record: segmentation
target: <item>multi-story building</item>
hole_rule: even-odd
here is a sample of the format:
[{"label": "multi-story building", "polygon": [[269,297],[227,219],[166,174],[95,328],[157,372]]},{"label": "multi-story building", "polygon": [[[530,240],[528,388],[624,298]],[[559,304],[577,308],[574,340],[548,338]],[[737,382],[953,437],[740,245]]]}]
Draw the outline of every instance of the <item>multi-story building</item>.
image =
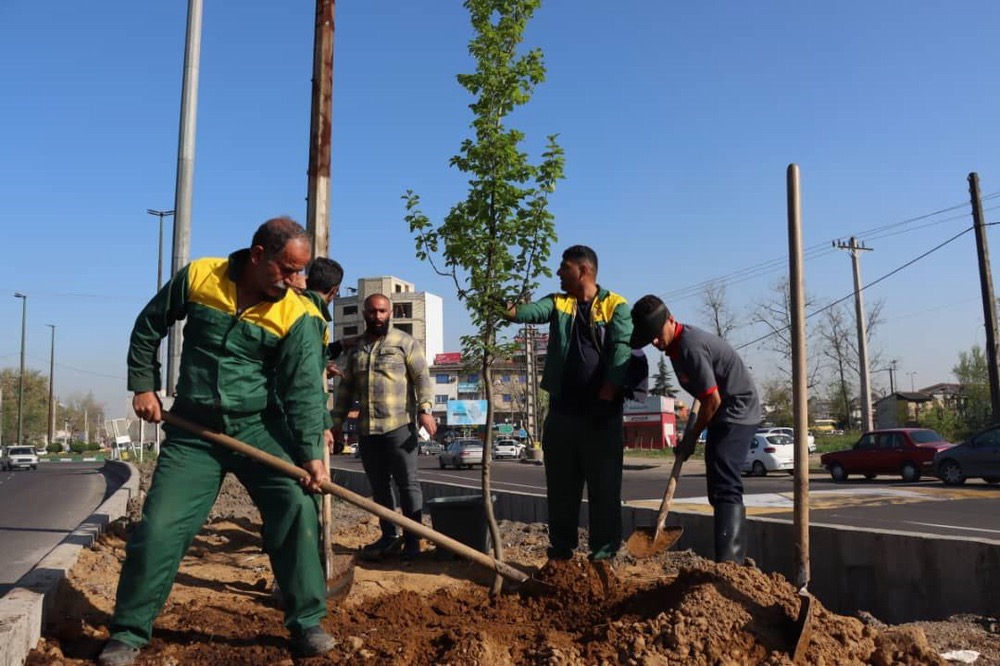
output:
[{"label": "multi-story building", "polygon": [[362,314],[363,303],[368,296],[381,293],[391,300],[393,307],[392,326],[409,334],[422,343],[425,356],[429,362],[443,351],[443,302],[441,297],[428,292],[416,291],[414,284],[392,276],[360,278],[354,293],[334,300],[331,308],[334,322],[333,339],[340,340],[363,333],[365,326]]}]

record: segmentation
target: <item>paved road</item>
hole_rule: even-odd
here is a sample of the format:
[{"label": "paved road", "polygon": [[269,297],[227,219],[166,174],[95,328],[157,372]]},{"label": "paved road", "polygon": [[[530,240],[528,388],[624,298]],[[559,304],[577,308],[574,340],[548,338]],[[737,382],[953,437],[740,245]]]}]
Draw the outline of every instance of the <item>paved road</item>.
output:
[{"label": "paved road", "polygon": [[[961,487],[950,488],[933,478],[910,484],[888,477],[880,477],[873,481],[859,479],[836,485],[826,473],[812,475],[810,486],[811,521],[815,523],[975,538],[1000,539],[996,516],[1000,501],[1000,487],[973,480]],[[791,475],[774,473],[765,477],[744,478],[745,500],[749,514],[791,520],[793,487]],[[628,459],[623,479],[623,499],[633,505],[657,508],[666,484],[672,460]],[[493,485],[498,490],[545,495],[544,467],[511,461],[498,461],[494,466]],[[695,460],[686,464],[675,495],[674,507],[688,511],[712,512],[706,498],[704,464]],[[478,488],[481,470],[440,470],[436,456],[425,456],[420,458],[420,476],[422,480],[458,484]],[[360,460],[337,456],[333,462],[334,467],[361,470]]]},{"label": "paved road", "polygon": [[101,473],[102,462],[90,463],[41,463],[37,471],[24,471],[0,472],[0,570],[0,596],[6,593],[21,576],[28,571],[69,533],[77,528],[103,500],[106,490],[106,479]]}]

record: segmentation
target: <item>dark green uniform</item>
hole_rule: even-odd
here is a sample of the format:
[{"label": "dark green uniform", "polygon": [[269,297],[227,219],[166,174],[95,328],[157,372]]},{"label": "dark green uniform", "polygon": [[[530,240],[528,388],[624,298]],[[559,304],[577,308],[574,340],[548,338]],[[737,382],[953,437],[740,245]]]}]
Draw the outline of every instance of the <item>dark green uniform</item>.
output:
[{"label": "dark green uniform", "polygon": [[[157,348],[172,322],[187,319],[174,412],[296,464],[322,459],[325,406],[323,402],[321,316],[311,302],[289,290],[279,302],[262,302],[237,313],[235,280],[248,255],[245,249],[226,259],[198,259],[177,273],[140,313],[132,333],[128,358],[130,391],[158,390],[160,383]],[[127,545],[110,637],[139,648],[150,640],[153,622],[169,593],[181,559],[207,517],[226,473],[232,471],[247,489],[262,515],[264,546],[284,597],[287,628],[297,632],[317,625],[326,612],[324,579],[319,554],[317,505],[296,480],[167,425],[167,435],[137,529]],[[274,396],[281,396],[280,408]]]},{"label": "dark green uniform", "polygon": [[[632,328],[630,310],[624,297],[599,287],[598,292],[591,304],[582,304],[568,294],[552,294],[535,302],[518,306],[513,320],[522,323],[549,323],[547,354],[541,386],[550,392],[550,407],[543,434],[550,544],[548,556],[555,559],[569,559],[577,547],[579,516],[583,490],[586,485],[589,505],[589,543],[591,559],[612,558],[620,548],[622,536],[621,491],[623,456],[623,436],[621,392],[631,351],[629,344]],[[610,382],[619,392],[613,402],[598,401],[598,393],[603,382]]]}]

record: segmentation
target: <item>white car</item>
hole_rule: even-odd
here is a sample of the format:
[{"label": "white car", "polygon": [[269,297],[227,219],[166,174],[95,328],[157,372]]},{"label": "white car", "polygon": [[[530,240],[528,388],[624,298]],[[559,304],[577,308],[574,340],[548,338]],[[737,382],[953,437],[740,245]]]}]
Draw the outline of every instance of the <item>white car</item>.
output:
[{"label": "white car", "polygon": [[[760,428],[757,430],[757,434],[778,434],[788,436],[794,443],[794,429],[790,427],[770,427],[768,428]],[[816,451],[815,437],[811,434],[807,434],[807,444],[808,452],[812,453]]]},{"label": "white car", "polygon": [[742,472],[755,476],[765,476],[768,472],[781,471],[792,472],[794,465],[794,447],[792,439],[786,435],[780,434],[758,434],[753,437],[748,454],[742,466]]},{"label": "white car", "polygon": [[515,459],[519,458],[524,447],[518,441],[511,439],[499,439],[494,443],[493,450],[493,459]]},{"label": "white car", "polygon": [[8,471],[18,468],[37,470],[38,464],[38,458],[33,447],[29,446],[11,446],[5,448],[0,459],[0,466],[4,470]]}]

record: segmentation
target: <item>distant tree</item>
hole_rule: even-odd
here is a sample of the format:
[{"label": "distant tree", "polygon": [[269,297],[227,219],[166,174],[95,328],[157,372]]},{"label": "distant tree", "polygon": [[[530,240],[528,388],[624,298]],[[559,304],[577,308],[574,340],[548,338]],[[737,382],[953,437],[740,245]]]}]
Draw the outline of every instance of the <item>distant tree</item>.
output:
[{"label": "distant tree", "polygon": [[730,337],[731,333],[740,326],[740,321],[730,305],[726,297],[726,285],[721,282],[712,282],[706,286],[702,294],[702,301],[700,305],[700,311],[708,326],[709,330],[724,339],[731,342]]},{"label": "distant tree", "polygon": [[[551,245],[556,239],[554,219],[548,208],[549,197],[563,176],[564,154],[552,134],[538,164],[532,164],[520,147],[524,133],[504,126],[509,114],[528,102],[535,87],[545,79],[545,69],[541,49],[518,53],[526,26],[541,0],[465,0],[474,34],[467,48],[477,64],[475,73],[457,75],[458,82],[475,98],[471,105],[473,138],[466,138],[449,164],[468,176],[468,196],[453,207],[438,227],[420,210],[420,198],[412,191],[405,192],[406,220],[415,237],[417,258],[428,261],[435,271],[453,280],[458,299],[467,307],[475,333],[461,338],[465,356],[478,361],[488,404],[482,475],[485,510],[496,558],[503,559],[503,548],[491,501],[491,462],[493,416],[492,375],[494,359],[509,357],[513,347],[498,342],[497,331],[505,325],[505,303],[522,298],[538,287],[538,278],[552,275],[547,266]],[[493,590],[499,592],[501,580],[497,575]]]},{"label": "distant tree", "polygon": [[[25,374],[23,407],[24,411],[23,430],[24,444],[44,443],[48,430],[48,377],[35,370],[26,369]],[[3,441],[5,445],[17,442],[18,411],[19,405],[19,368],[6,368],[0,371],[0,387],[3,396],[2,409]]]},{"label": "distant tree", "polygon": [[[833,376],[836,388],[828,392],[831,402],[836,405],[838,419],[849,429],[851,412],[851,395],[860,395],[860,353],[857,341],[857,326],[852,306],[842,303],[823,310],[817,330],[817,336],[824,357]],[[883,301],[879,300],[872,303],[866,315],[866,339],[868,343],[869,377],[882,367],[882,354],[872,344],[874,335],[882,321]]]},{"label": "distant tree", "polygon": [[656,374],[654,376],[654,385],[650,393],[660,396],[675,398],[679,390],[673,385],[672,378],[672,373],[667,363],[663,354],[661,353],[658,361]]},{"label": "distant tree", "polygon": [[762,402],[766,411],[765,417],[768,422],[776,426],[791,426],[794,422],[791,391],[788,379],[784,377],[776,377],[764,382],[762,386]]},{"label": "distant tree", "polygon": [[952,371],[961,387],[961,396],[959,413],[963,424],[968,433],[989,425],[991,418],[991,405],[989,385],[988,363],[983,348],[977,344],[967,351],[959,352],[959,362],[954,366]]},{"label": "distant tree", "polygon": [[[770,298],[757,303],[751,314],[752,322],[763,325],[770,334],[759,343],[759,347],[774,354],[778,359],[776,367],[785,379],[788,391],[790,391],[792,348],[791,323],[791,294],[788,277],[779,279],[773,286]],[[811,389],[818,384],[822,370],[822,364],[817,346],[814,328],[807,319],[807,387]],[[815,299],[807,294],[804,306],[807,311],[813,306]]]}]

